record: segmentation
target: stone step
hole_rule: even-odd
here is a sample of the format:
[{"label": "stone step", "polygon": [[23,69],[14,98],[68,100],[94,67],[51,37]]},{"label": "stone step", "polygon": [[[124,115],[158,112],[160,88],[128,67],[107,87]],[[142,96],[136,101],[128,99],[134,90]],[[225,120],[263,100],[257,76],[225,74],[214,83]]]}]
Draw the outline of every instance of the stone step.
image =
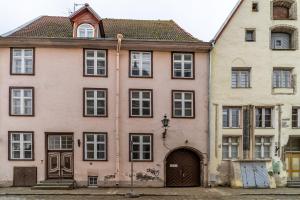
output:
[{"label": "stone step", "polygon": [[300,188],[300,184],[296,185],[287,185],[288,188]]},{"label": "stone step", "polygon": [[32,189],[39,190],[57,190],[74,189],[75,185],[76,187],[76,182],[73,180],[55,179],[51,179],[53,180],[48,180],[42,181],[33,187],[32,188]]},{"label": "stone step", "polygon": [[71,179],[50,179],[48,180],[40,181],[40,183],[74,183],[75,181]]},{"label": "stone step", "polygon": [[30,189],[37,190],[70,190],[74,189],[73,186],[61,185],[51,185],[53,186],[49,185],[37,185],[35,186],[34,186]]}]

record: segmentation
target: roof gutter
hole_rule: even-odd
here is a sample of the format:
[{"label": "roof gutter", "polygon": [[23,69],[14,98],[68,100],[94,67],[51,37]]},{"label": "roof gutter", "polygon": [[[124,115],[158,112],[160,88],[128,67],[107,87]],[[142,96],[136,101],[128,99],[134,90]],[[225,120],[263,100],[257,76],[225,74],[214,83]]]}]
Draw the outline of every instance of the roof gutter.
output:
[{"label": "roof gutter", "polygon": [[[112,38],[110,39],[94,39],[86,40],[88,39],[58,38],[34,38],[12,37],[0,37],[0,47],[24,47],[57,48],[98,48],[115,49],[117,39]],[[208,52],[211,48],[211,43],[207,42],[188,42],[166,41],[140,40],[126,39],[122,41],[122,49],[128,50],[132,49],[143,50],[171,51],[199,52]]]}]

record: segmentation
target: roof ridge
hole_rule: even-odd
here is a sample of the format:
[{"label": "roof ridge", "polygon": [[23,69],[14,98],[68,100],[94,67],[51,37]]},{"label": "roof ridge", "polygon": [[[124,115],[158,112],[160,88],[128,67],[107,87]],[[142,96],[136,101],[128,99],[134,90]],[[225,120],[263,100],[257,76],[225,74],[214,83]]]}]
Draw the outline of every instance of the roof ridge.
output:
[{"label": "roof ridge", "polygon": [[170,22],[174,20],[170,19],[163,20],[159,19],[137,19],[123,18],[103,18],[101,19],[116,20],[125,20],[140,21],[157,21]]}]

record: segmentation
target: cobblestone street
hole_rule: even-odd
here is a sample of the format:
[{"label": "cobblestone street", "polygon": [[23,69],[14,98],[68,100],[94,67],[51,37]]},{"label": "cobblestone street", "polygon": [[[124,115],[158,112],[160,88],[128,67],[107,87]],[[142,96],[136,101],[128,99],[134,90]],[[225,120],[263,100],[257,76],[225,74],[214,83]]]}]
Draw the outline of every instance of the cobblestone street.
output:
[{"label": "cobblestone street", "polygon": [[[289,188],[258,190],[232,189],[228,188],[214,188],[210,189],[200,188],[140,188],[134,190],[142,196],[137,199],[144,200],[209,200],[213,199],[228,200],[237,200],[241,199],[246,200],[289,200],[300,199],[300,189],[287,189]],[[123,196],[130,190],[126,188],[112,189],[87,189],[65,190],[32,190],[29,188],[0,188],[0,200],[54,200],[58,199],[71,200],[93,200],[97,199],[106,200],[117,200],[130,199]]]}]

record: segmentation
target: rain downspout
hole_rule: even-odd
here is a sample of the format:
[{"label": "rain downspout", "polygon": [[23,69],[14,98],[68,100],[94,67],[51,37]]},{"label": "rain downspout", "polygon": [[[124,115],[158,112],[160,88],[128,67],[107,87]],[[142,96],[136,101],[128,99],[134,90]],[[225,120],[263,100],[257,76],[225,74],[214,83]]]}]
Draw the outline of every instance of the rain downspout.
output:
[{"label": "rain downspout", "polygon": [[118,34],[117,37],[117,45],[116,64],[116,86],[115,105],[116,112],[115,115],[115,126],[116,136],[115,134],[116,140],[116,184],[118,187],[120,180],[120,139],[119,135],[120,135],[119,131],[120,131],[119,125],[120,115],[120,53],[123,36],[122,34]]}]

